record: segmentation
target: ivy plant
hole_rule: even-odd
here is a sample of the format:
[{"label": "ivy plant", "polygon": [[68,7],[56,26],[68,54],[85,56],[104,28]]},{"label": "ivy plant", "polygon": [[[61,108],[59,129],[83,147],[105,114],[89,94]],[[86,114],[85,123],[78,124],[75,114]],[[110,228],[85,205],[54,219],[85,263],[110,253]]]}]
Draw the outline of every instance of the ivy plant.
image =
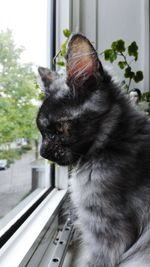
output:
[{"label": "ivy plant", "polygon": [[136,42],[134,41],[128,46],[126,46],[125,41],[121,39],[112,42],[111,47],[112,48],[107,49],[102,52],[104,55],[105,60],[111,62],[109,63],[113,63],[115,60],[119,59],[118,63],[118,67],[123,71],[124,78],[125,78],[122,83],[127,90],[127,92],[128,92],[130,88],[131,82],[133,80],[137,83],[143,80],[144,76],[142,71],[140,70],[139,70],[135,72],[132,67],[133,62],[137,62],[139,53],[138,52],[138,46]]},{"label": "ivy plant", "polygon": [[63,32],[63,34],[66,39],[62,44],[60,50],[55,57],[54,61],[55,60],[56,60],[56,64],[60,66],[60,67],[64,67],[65,65],[65,59],[67,47],[68,40],[71,34],[71,31],[68,29],[64,29]]},{"label": "ivy plant", "polygon": [[[132,80],[133,80],[137,83],[143,80],[144,76],[142,70],[134,71],[132,66],[133,62],[137,62],[138,58],[138,46],[136,42],[134,41],[128,46],[126,46],[125,41],[121,39],[112,42],[111,47],[111,48],[105,50],[100,54],[104,54],[104,56],[105,60],[110,62],[111,63],[112,63],[119,58],[118,65],[118,66],[123,72],[124,78],[125,78],[122,82],[123,86],[127,89],[127,93],[129,91]],[[61,46],[60,50],[55,57],[56,63],[58,65],[61,67],[65,67],[65,59],[66,51],[68,40],[72,32],[68,29],[64,29],[63,31],[63,35],[64,35],[66,39]]]},{"label": "ivy plant", "polygon": [[[143,80],[144,76],[142,71],[141,70],[135,71],[133,69],[132,64],[137,62],[139,54],[138,50],[138,46],[136,42],[134,41],[126,47],[125,41],[121,39],[115,41],[113,41],[110,48],[105,50],[100,55],[104,55],[105,60],[110,62],[111,63],[119,59],[118,63],[118,67],[122,70],[124,76],[124,80],[122,82],[123,87],[127,90],[127,93],[130,89],[130,88],[132,80],[136,82],[137,83]],[[60,50],[57,54],[54,59],[55,62],[58,66],[63,67],[65,66],[65,59],[67,48],[68,39],[72,33],[69,29],[65,29],[64,28],[63,33],[65,40],[62,44]],[[150,93],[149,91],[142,93],[141,101],[145,102],[150,103]]]}]

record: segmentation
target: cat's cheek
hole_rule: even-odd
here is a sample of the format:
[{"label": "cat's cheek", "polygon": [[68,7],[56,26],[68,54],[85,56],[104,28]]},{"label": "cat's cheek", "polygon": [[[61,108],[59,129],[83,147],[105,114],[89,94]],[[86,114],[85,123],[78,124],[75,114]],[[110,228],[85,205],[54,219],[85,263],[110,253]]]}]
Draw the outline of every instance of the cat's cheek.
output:
[{"label": "cat's cheek", "polygon": [[62,157],[58,157],[56,161],[57,163],[58,164],[62,166],[66,166],[70,165],[74,163],[74,160],[70,151],[66,150],[65,152],[64,150],[64,155]]}]

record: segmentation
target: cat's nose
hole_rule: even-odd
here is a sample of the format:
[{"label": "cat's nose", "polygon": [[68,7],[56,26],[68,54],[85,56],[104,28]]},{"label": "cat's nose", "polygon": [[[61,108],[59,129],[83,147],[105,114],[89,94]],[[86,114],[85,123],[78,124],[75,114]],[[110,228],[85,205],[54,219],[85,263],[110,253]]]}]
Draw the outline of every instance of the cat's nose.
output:
[{"label": "cat's nose", "polygon": [[40,149],[40,153],[41,157],[46,158],[47,158],[47,155],[45,150],[42,146]]},{"label": "cat's nose", "polygon": [[65,155],[64,151],[58,150],[57,150],[54,155],[56,157],[54,158],[59,158],[64,156]]}]

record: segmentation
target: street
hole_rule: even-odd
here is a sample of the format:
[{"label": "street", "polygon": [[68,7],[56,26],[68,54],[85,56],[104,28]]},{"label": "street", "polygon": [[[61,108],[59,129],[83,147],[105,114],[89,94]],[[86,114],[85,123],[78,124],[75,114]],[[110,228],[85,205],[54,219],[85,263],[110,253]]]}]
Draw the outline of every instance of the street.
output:
[{"label": "street", "polygon": [[0,218],[4,217],[9,211],[13,208],[30,192],[32,179],[31,178],[31,163],[35,158],[34,159],[34,154],[33,152],[29,152],[25,154],[24,154],[20,160],[15,161],[15,163],[10,166],[7,170],[0,171]]}]

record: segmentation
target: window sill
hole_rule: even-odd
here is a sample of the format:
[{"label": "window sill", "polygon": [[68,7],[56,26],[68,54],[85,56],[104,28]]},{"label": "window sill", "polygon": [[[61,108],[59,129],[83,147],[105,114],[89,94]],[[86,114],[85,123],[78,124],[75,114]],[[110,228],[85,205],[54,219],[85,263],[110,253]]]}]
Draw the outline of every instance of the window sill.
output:
[{"label": "window sill", "polygon": [[61,202],[62,202],[66,194],[67,190],[60,190],[54,189],[43,201],[37,208],[22,225],[14,234],[2,248],[0,254],[0,259],[1,265],[2,267],[9,266],[18,266],[29,251],[39,236],[41,232],[49,221],[54,219],[54,215]]},{"label": "window sill", "polygon": [[36,190],[19,203],[15,208],[8,213],[5,217],[0,220],[0,236],[1,236],[18,220],[33,204],[48,190],[46,189],[36,189]]}]

